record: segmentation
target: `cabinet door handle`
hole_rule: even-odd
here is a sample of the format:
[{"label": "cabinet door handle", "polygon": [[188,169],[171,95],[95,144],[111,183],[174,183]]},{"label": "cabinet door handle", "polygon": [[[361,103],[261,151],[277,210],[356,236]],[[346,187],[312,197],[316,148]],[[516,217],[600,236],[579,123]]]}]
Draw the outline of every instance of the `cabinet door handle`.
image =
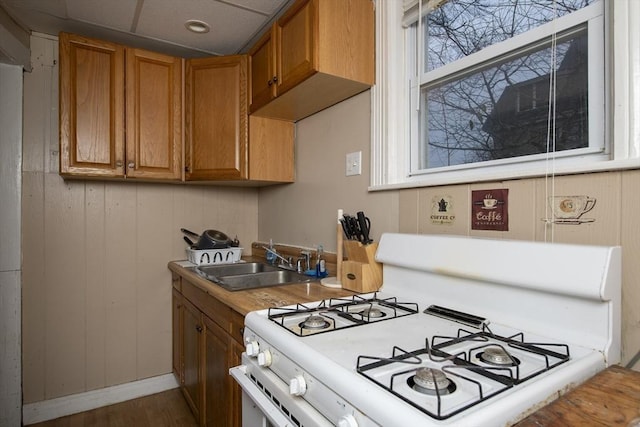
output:
[{"label": "cabinet door handle", "polygon": [[203,329],[202,326],[198,325],[196,327],[196,331],[200,333],[202,333]]},{"label": "cabinet door handle", "polygon": [[278,82],[278,77],[276,76],[273,77],[273,82],[276,83]]},{"label": "cabinet door handle", "polygon": [[272,86],[273,84],[273,79],[270,79],[268,82],[268,86]]},{"label": "cabinet door handle", "polygon": [[134,162],[129,162],[128,164],[128,168],[131,169],[135,168],[134,167]]},{"label": "cabinet door handle", "polygon": [[117,160],[115,164],[117,168],[118,167],[122,167],[123,163],[121,160]]}]

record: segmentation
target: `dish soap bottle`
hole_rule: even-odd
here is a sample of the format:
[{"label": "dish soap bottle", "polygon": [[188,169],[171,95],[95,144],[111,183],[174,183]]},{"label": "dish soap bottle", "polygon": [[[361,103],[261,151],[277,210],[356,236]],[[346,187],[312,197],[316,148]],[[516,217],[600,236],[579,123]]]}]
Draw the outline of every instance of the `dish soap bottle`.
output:
[{"label": "dish soap bottle", "polygon": [[322,245],[318,245],[317,252],[316,271],[316,275],[318,278],[322,278],[326,276],[327,274],[325,262],[323,252],[323,247]]},{"label": "dish soap bottle", "polygon": [[269,244],[268,250],[266,252],[265,257],[267,261],[268,264],[274,265],[276,261],[277,257],[276,255],[276,251],[274,248],[272,239],[270,239]]}]

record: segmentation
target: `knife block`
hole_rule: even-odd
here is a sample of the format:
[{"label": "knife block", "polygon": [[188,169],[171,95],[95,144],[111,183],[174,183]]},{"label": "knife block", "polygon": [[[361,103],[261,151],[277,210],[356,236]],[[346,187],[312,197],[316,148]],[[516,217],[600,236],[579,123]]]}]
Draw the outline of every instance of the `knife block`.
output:
[{"label": "knife block", "polygon": [[342,273],[341,278],[342,288],[345,289],[363,293],[377,291],[382,284],[382,265],[375,261],[375,254],[378,246],[377,242],[366,245],[356,241],[349,240],[344,242],[344,249],[347,260],[342,263]]}]

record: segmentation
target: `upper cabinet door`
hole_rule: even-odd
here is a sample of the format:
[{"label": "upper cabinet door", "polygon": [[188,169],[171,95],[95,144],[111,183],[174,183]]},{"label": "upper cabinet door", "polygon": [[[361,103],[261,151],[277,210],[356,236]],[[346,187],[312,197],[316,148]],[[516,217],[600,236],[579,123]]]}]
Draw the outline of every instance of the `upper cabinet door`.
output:
[{"label": "upper cabinet door", "polygon": [[277,23],[275,27],[277,46],[277,94],[280,95],[301,82],[317,71],[317,56],[318,52],[316,40],[317,34],[317,3],[312,0],[295,4]]},{"label": "upper cabinet door", "polygon": [[60,174],[71,176],[77,175],[111,177],[124,176],[124,148],[124,48],[116,44],[64,33],[60,33],[59,93],[60,101]]},{"label": "upper cabinet door", "polygon": [[126,52],[126,153],[126,176],[131,178],[181,180],[182,173],[182,59],[138,49],[128,48]]},{"label": "upper cabinet door", "polygon": [[249,52],[249,57],[251,72],[251,105],[264,105],[276,96],[277,78],[275,66],[276,62],[276,42],[273,31],[268,31],[253,47]]},{"label": "upper cabinet door", "polygon": [[188,60],[186,67],[185,102],[185,127],[186,180],[235,180],[248,178],[248,134],[247,57],[240,55],[231,56],[195,59]]}]

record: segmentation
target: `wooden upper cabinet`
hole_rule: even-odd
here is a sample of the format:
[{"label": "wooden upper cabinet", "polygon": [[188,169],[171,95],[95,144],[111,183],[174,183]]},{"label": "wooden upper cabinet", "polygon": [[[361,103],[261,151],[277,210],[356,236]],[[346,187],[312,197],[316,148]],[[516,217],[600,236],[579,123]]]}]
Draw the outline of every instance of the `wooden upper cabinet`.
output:
[{"label": "wooden upper cabinet", "polygon": [[112,43],[65,33],[60,33],[60,66],[59,70],[60,88],[60,174],[66,177],[91,177],[181,180],[182,125],[181,108],[182,72],[181,59],[136,49],[131,49]]},{"label": "wooden upper cabinet", "polygon": [[250,110],[253,115],[296,121],[337,103],[371,87],[375,81],[375,26],[373,1],[369,0],[298,0],[273,26],[270,32],[264,35],[250,51],[251,85],[252,90]]},{"label": "wooden upper cabinet", "polygon": [[[60,33],[60,174],[64,177],[144,180],[149,181],[181,181],[243,184],[257,186],[294,181],[294,122],[261,117],[249,118],[249,92],[258,88],[250,88],[248,57],[243,55],[191,59],[186,61],[186,75],[183,79],[184,59],[66,33]],[[266,89],[265,100],[275,95],[275,85]],[[270,40],[265,47],[265,58],[275,46]],[[272,58],[265,66],[276,66]],[[265,77],[273,71],[264,71]]]},{"label": "wooden upper cabinet", "polygon": [[60,33],[59,94],[60,134],[60,175],[73,176],[77,175],[90,176],[115,177],[124,175],[124,113],[124,48],[116,44],[64,33]]},{"label": "wooden upper cabinet", "polygon": [[185,143],[186,169],[185,177],[187,181],[244,181],[253,185],[264,185],[283,182],[294,182],[294,122],[248,116],[248,59],[246,55],[220,57],[192,59],[187,61],[185,91]]},{"label": "wooden upper cabinet", "polygon": [[248,135],[247,60],[246,55],[192,59],[187,61],[185,91],[186,180],[248,179]]},{"label": "wooden upper cabinet", "polygon": [[182,70],[181,59],[174,57],[138,49],[126,49],[126,147],[127,177],[157,179],[181,180],[182,172]]}]

